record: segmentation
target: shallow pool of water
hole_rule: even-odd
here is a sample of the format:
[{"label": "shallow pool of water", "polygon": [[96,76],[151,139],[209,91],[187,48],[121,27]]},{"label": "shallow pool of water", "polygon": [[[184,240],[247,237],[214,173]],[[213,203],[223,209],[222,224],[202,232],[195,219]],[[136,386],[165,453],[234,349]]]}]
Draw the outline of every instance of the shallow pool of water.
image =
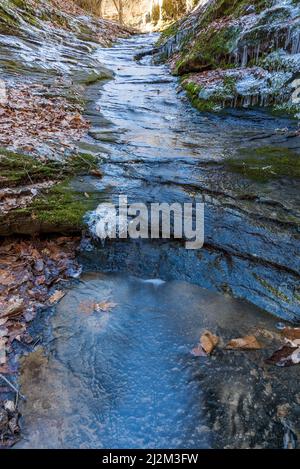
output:
[{"label": "shallow pool of water", "polygon": [[[51,320],[52,335],[47,342],[45,352],[41,347],[23,359],[21,379],[22,392],[29,398],[22,406],[24,421],[24,440],[17,446],[25,448],[191,448],[257,446],[270,447],[283,445],[283,428],[276,417],[276,406],[282,398],[282,385],[278,396],[278,380],[287,376],[284,370],[267,370],[262,358],[270,353],[276,342],[276,320],[247,303],[204,290],[197,286],[178,281],[168,282],[115,274],[87,273],[71,288],[57,307],[56,313]],[[225,351],[223,347],[229,339],[255,332],[265,346],[264,351],[240,352]],[[221,338],[219,349],[214,356],[206,358],[193,356],[191,352],[204,329],[209,329]],[[90,305],[104,302],[112,303],[109,311],[95,312]],[[275,334],[271,342],[266,331]]]}]

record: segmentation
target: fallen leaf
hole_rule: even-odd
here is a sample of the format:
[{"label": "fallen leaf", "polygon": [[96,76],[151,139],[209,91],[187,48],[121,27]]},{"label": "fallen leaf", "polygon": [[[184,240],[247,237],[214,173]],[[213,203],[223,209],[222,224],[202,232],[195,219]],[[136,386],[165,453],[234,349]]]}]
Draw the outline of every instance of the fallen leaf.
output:
[{"label": "fallen leaf", "polygon": [[95,311],[100,312],[107,312],[116,307],[118,305],[115,303],[107,301],[103,301],[103,302],[95,304]]},{"label": "fallen leaf", "polygon": [[99,178],[103,178],[103,175],[101,171],[96,169],[92,169],[90,172],[90,174],[94,176]]},{"label": "fallen leaf", "polygon": [[200,339],[200,343],[203,349],[207,354],[211,354],[219,342],[219,338],[211,333],[211,332],[207,330],[202,335]]},{"label": "fallen leaf", "polygon": [[7,360],[6,354],[6,350],[7,338],[0,338],[0,366],[5,365]]},{"label": "fallen leaf", "polygon": [[262,348],[262,346],[257,340],[255,336],[246,336],[242,338],[233,339],[227,344],[226,349],[230,349],[251,350],[257,350]]},{"label": "fallen leaf", "polygon": [[54,304],[58,302],[65,296],[65,292],[58,290],[57,290],[50,296],[49,300],[50,304]]},{"label": "fallen leaf", "polygon": [[81,313],[88,314],[92,314],[95,310],[95,302],[93,301],[83,301],[79,303],[78,311]]},{"label": "fallen leaf", "polygon": [[11,274],[4,270],[1,270],[0,268],[0,285],[7,286],[13,283],[14,282],[14,278]]},{"label": "fallen leaf", "polygon": [[24,307],[24,303],[23,299],[19,297],[14,297],[11,301],[7,303],[6,307],[1,311],[0,312],[0,318],[11,317],[20,315],[23,311]]},{"label": "fallen leaf", "polygon": [[300,328],[296,328],[286,327],[281,331],[282,336],[285,338],[286,342],[287,342],[293,346],[298,347],[300,346]]},{"label": "fallen leaf", "polygon": [[282,367],[292,366],[300,363],[300,348],[287,345],[285,345],[278,350],[274,352],[272,356],[265,360],[265,363]]}]

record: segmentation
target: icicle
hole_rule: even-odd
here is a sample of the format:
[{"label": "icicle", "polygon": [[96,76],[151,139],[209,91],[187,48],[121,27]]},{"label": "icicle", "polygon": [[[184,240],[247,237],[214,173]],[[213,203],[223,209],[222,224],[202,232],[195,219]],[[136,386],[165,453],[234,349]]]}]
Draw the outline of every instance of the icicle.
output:
[{"label": "icicle", "polygon": [[292,48],[291,52],[292,54],[296,54],[300,52],[300,33],[298,32],[293,36],[292,41]]},{"label": "icicle", "polygon": [[242,67],[246,67],[247,66],[248,58],[248,50],[247,45],[245,45],[243,50],[242,63]]},{"label": "icicle", "polygon": [[288,32],[286,36],[284,49],[287,49],[291,41],[291,27],[290,29],[289,27]]},{"label": "icicle", "polygon": [[260,42],[257,47],[256,54],[255,62],[257,65],[258,61],[260,52]]}]

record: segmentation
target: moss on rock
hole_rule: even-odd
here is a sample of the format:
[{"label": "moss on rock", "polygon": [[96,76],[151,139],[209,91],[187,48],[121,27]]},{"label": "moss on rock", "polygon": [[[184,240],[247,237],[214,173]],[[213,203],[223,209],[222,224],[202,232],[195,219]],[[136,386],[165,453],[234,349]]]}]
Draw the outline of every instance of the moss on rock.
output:
[{"label": "moss on rock", "polygon": [[281,147],[269,147],[267,146],[255,149],[241,149],[239,157],[227,159],[226,161],[226,165],[231,171],[236,172],[250,179],[252,179],[258,182],[266,182],[272,179],[276,179],[286,177],[300,179],[300,155],[289,149]]},{"label": "moss on rock", "polygon": [[7,151],[0,150],[0,168],[1,172],[0,187],[18,187],[30,186],[36,182],[51,181],[49,188],[44,188],[32,201],[30,205],[12,210],[0,217],[0,235],[45,233],[66,232],[79,232],[84,226],[84,214],[93,208],[96,203],[96,195],[91,191],[87,195],[85,191],[74,188],[73,181],[75,177],[91,174],[99,166],[99,161],[95,156],[83,153],[72,155],[62,162],[52,161],[42,162],[30,156]]},{"label": "moss on rock", "polygon": [[32,156],[3,149],[0,148],[0,187],[7,187],[18,186],[43,181],[49,179],[60,180],[72,174],[73,175],[83,174],[97,167],[98,159],[91,155],[82,153],[71,155],[61,162],[60,161],[48,160],[44,162]]}]

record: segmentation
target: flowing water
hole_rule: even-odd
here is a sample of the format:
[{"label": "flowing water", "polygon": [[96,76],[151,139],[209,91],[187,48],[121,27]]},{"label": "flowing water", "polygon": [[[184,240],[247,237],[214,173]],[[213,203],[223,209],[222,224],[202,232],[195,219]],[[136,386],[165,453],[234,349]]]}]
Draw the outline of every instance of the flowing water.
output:
[{"label": "flowing water", "polygon": [[[299,280],[297,253],[299,239],[296,235],[297,205],[299,198],[296,182],[273,181],[262,185],[227,171],[223,165],[225,157],[237,155],[240,147],[280,146],[299,151],[299,139],[286,137],[278,128],[289,128],[291,136],[296,125],[285,119],[276,119],[258,111],[238,111],[214,116],[197,113],[177,91],[176,79],[170,76],[165,66],[154,66],[148,57],[138,64],[134,59],[135,54],[154,43],[155,35],[126,39],[110,49],[100,49],[95,53],[115,74],[115,80],[89,86],[87,100],[87,114],[93,124],[89,136],[80,143],[80,149],[103,155],[105,177],[100,182],[87,177],[73,182],[80,191],[93,190],[101,200],[116,201],[118,194],[126,194],[130,202],[184,202],[196,197],[206,202],[206,248],[192,253],[176,242],[113,241],[81,255],[86,272],[81,279],[73,283],[53,315],[38,318],[44,332],[43,346],[23,359],[21,379],[22,391],[29,398],[22,406],[24,421],[24,438],[18,447],[127,448],[136,447],[203,448],[210,447],[281,447],[295,444],[299,430],[296,417],[300,407],[300,392],[294,369],[268,368],[263,361],[279,344],[275,318],[253,305],[230,297],[228,293],[244,298],[286,319],[297,317],[297,306],[284,298],[292,293]],[[191,352],[204,329],[210,329],[221,338],[220,346],[214,357],[194,357]],[[223,349],[227,340],[254,332],[264,345],[262,351],[230,352]],[[114,303],[108,311],[95,311],[91,304]],[[281,411],[288,402],[293,412]],[[265,286],[272,278],[272,289]],[[87,216],[92,227],[93,214]]]}]

